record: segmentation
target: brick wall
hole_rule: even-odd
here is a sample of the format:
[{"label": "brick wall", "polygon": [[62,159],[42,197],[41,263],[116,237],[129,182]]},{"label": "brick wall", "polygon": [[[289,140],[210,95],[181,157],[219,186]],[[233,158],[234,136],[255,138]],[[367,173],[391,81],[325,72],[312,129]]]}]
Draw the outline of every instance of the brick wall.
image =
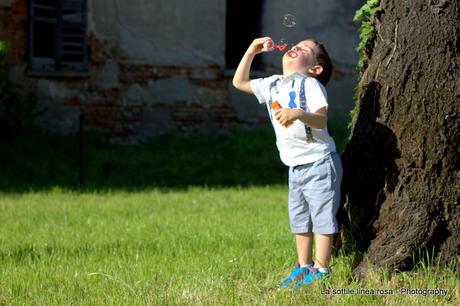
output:
[{"label": "brick wall", "polygon": [[24,76],[19,78],[19,82],[37,83],[37,96],[45,111],[43,128],[64,133],[77,133],[80,113],[84,115],[85,129],[100,131],[113,142],[122,143],[137,143],[148,140],[160,134],[172,132],[193,133],[199,131],[214,133],[243,123],[232,106],[228,102],[228,91],[229,79],[223,75],[223,69],[215,64],[195,66],[189,65],[154,65],[148,62],[131,59],[122,53],[115,43],[92,32],[88,33],[89,63],[89,75],[83,78],[34,76],[29,78],[26,71],[27,55],[27,19],[28,13],[27,0],[16,0],[6,7],[0,7],[0,37],[10,42],[11,47],[9,62]]},{"label": "brick wall", "polygon": [[[89,74],[85,78],[32,76],[27,73],[28,0],[0,0],[0,38],[10,42],[11,50],[8,60],[13,66],[11,70],[12,80],[20,84],[26,84],[30,88],[36,87],[40,105],[49,110],[45,115],[43,128],[64,133],[75,133],[78,126],[79,113],[85,113],[86,128],[101,131],[114,141],[131,143],[147,140],[160,134],[175,132],[187,133],[202,130],[213,133],[238,125],[255,125],[266,124],[268,120],[264,107],[259,107],[254,97],[237,92],[230,84],[229,76],[224,74],[226,25],[226,0],[205,0],[194,2],[175,0],[166,1],[150,0],[117,1],[109,0],[88,0],[88,30]],[[316,17],[299,19],[298,29],[306,28],[309,36],[325,41],[338,72],[328,86],[330,114],[342,115],[348,118],[348,111],[354,106],[353,95],[357,77],[354,67],[356,55],[354,49],[358,39],[357,31],[348,24],[361,1],[307,1],[295,0],[296,6],[304,11],[318,10],[325,13]],[[281,37],[279,22],[279,7],[285,4],[278,1],[266,0],[264,6],[262,31],[276,37]],[[261,56],[268,72],[280,73],[280,59],[272,53]],[[295,31],[301,37],[291,39],[303,39],[304,31]]]},{"label": "brick wall", "polygon": [[10,51],[8,59],[10,63],[17,63],[25,59],[27,50],[28,20],[27,22],[28,8],[27,0],[14,0],[10,6],[2,7],[0,5],[0,39],[10,42]]}]

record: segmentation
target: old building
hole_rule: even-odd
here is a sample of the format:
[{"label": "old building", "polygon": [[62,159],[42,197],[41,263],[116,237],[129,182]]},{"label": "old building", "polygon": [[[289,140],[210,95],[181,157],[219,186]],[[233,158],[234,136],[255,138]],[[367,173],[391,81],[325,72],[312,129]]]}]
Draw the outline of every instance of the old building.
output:
[{"label": "old building", "polygon": [[[277,41],[282,38],[295,42],[306,37],[316,38],[326,44],[337,70],[328,89],[332,113],[344,115],[352,105],[353,88],[356,82],[354,67],[357,60],[356,48],[358,37],[352,21],[355,10],[365,1],[314,0],[310,1],[294,0],[289,1],[263,0],[256,1],[224,0],[129,0],[0,0],[0,39],[10,42],[10,52],[8,60],[11,65],[10,80],[36,93],[39,108],[43,111],[42,129],[68,134],[78,131],[80,114],[84,115],[85,128],[104,132],[113,142],[132,143],[146,141],[160,134],[177,131],[186,132],[201,130],[214,132],[238,125],[254,126],[268,121],[264,108],[259,106],[251,96],[236,92],[231,86],[231,78],[239,59],[253,38],[263,35],[271,36]],[[280,71],[281,52],[276,51],[263,56],[255,62],[254,77]],[[288,13],[296,17],[296,26],[285,27],[281,19]]]}]

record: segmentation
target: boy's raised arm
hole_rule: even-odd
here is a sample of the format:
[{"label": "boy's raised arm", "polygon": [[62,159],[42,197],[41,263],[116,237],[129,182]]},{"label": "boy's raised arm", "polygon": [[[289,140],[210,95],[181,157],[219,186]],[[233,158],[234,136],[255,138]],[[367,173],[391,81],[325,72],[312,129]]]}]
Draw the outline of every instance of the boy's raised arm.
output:
[{"label": "boy's raised arm", "polygon": [[262,38],[258,38],[253,41],[243,56],[237,68],[232,82],[234,87],[244,92],[253,93],[250,86],[250,80],[249,75],[252,62],[255,56],[260,53],[269,51],[271,50],[266,48],[262,45],[266,42],[272,39],[269,37],[264,37]]}]

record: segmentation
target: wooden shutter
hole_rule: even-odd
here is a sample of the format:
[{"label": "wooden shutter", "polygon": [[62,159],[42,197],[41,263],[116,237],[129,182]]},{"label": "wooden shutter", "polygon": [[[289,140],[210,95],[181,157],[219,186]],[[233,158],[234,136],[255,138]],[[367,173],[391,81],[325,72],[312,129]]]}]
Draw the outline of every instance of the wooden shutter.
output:
[{"label": "wooden shutter", "polygon": [[86,27],[86,1],[82,0],[61,0],[60,19],[59,43],[60,41],[58,62],[60,66],[73,70],[82,71],[87,69],[87,50]]}]

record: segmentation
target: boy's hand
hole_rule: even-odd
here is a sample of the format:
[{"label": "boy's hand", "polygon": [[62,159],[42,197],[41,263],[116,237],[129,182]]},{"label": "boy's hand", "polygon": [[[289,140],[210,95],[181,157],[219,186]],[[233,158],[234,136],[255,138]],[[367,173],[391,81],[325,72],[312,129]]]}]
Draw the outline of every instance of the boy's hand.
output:
[{"label": "boy's hand", "polygon": [[300,109],[294,109],[283,108],[279,109],[276,109],[274,113],[275,117],[281,125],[285,125],[286,124],[290,121],[294,121],[300,118],[302,114],[302,110]]},{"label": "boy's hand", "polygon": [[253,41],[243,56],[235,72],[232,83],[234,87],[244,92],[253,93],[250,84],[250,77],[249,75],[252,62],[256,54],[263,52],[267,52],[273,50],[266,48],[263,46],[265,42],[271,41],[271,37],[265,37],[261,38],[258,38]]},{"label": "boy's hand", "polygon": [[272,40],[270,37],[264,37],[260,38],[257,38],[253,40],[253,41],[246,52],[252,55],[255,55],[263,52],[267,52],[272,50],[273,49],[264,48],[264,43],[269,41]]}]

